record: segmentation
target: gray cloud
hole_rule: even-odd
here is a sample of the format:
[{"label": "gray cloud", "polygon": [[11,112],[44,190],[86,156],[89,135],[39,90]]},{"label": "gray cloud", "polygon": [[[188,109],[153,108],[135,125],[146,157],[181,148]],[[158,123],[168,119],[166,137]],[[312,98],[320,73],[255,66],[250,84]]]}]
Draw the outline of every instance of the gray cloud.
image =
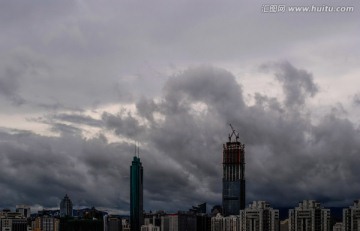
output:
[{"label": "gray cloud", "polygon": [[[128,195],[127,190],[122,190],[128,179],[123,177],[128,175],[128,163],[120,161],[127,154],[118,150],[126,150],[131,147],[120,145],[113,145],[109,144],[101,137],[90,140],[84,140],[77,136],[73,136],[65,135],[58,138],[52,138],[40,136],[30,133],[23,134],[21,133],[10,135],[6,133],[1,133],[1,156],[3,160],[1,164],[1,184],[7,188],[8,194],[1,196],[7,200],[1,206],[13,206],[19,203],[26,203],[31,205],[38,204],[48,207],[58,206],[61,197],[67,193],[71,196],[76,206],[103,206],[126,209],[128,205],[122,200],[127,201]],[[102,198],[97,194],[101,188]],[[122,182],[121,185],[112,183],[116,181]],[[116,204],[119,200],[122,204]],[[132,158],[128,155],[128,159]]]},{"label": "gray cloud", "polygon": [[95,127],[101,127],[103,124],[101,120],[93,119],[92,117],[79,114],[56,114],[51,118],[63,121],[70,122],[76,124],[83,124]]},{"label": "gray cloud", "polygon": [[2,75],[2,77],[0,77],[0,94],[4,96],[13,103],[17,105],[22,105],[25,101],[17,92],[19,88],[19,83],[17,74],[15,70],[11,69],[7,69]]},{"label": "gray cloud", "polygon": [[106,125],[109,129],[114,130],[115,134],[119,135],[120,136],[125,136],[130,138],[136,141],[136,137],[142,132],[144,128],[139,123],[139,121],[132,116],[129,112],[126,117],[122,118],[118,115],[119,116],[115,116],[109,113],[104,113],[102,117]]},{"label": "gray cloud", "polygon": [[285,103],[287,107],[292,106],[294,107],[304,105],[306,98],[310,97],[314,97],[318,91],[318,86],[313,82],[313,78],[312,74],[302,69],[298,69],[288,62],[284,62],[278,63],[268,65],[264,65],[260,68],[265,69],[275,69],[275,75],[277,80],[282,84],[283,90],[285,94]]},{"label": "gray cloud", "polygon": [[353,99],[353,103],[357,105],[360,105],[360,95],[359,94],[355,94],[357,95],[354,95]]}]

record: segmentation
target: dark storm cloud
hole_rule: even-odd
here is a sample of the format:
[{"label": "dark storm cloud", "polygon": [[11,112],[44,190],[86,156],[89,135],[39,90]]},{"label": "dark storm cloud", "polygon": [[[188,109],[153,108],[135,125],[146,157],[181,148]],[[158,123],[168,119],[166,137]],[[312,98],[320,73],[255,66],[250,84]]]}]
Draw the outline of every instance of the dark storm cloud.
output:
[{"label": "dark storm cloud", "polygon": [[[5,131],[0,133],[1,140],[0,144],[1,166],[1,184],[7,188],[6,193],[1,196],[2,201],[7,201],[1,206],[14,206],[15,204],[24,203],[32,205],[39,204],[48,207],[56,207],[65,193],[70,194],[76,206],[105,206],[123,209],[127,209],[127,204],[116,204],[120,201],[127,201],[128,195],[128,191],[123,189],[124,185],[128,185],[128,163],[131,157],[128,155],[130,146],[125,145],[115,145],[109,144],[101,136],[90,140],[84,140],[78,136],[65,134],[66,130],[61,137],[53,138],[36,135],[32,133],[22,133],[18,132],[11,135]],[[124,159],[128,159],[128,161],[120,161]],[[99,189],[102,193],[99,197]],[[114,182],[121,182],[115,185]]]},{"label": "dark storm cloud", "polygon": [[128,113],[126,117],[122,118],[118,115],[119,116],[115,116],[109,113],[103,113],[102,117],[106,125],[109,129],[114,130],[115,134],[119,135],[120,136],[125,136],[136,140],[136,138],[139,134],[140,132],[144,130],[144,127],[140,125],[138,120],[131,115],[131,113]]},{"label": "dark storm cloud", "polygon": [[276,69],[275,75],[278,81],[282,84],[283,90],[286,96],[285,101],[286,106],[299,106],[303,105],[307,97],[314,97],[318,90],[318,86],[313,82],[313,78],[312,74],[302,69],[298,69],[288,62],[284,62],[280,63],[272,64],[262,66],[262,68],[266,69],[271,67]]},{"label": "dark storm cloud", "polygon": [[[168,106],[179,105],[184,102],[181,100],[188,100],[191,102],[202,102],[216,109],[220,112],[223,110],[226,112],[231,109],[237,108],[241,109],[244,105],[241,88],[236,82],[234,76],[226,70],[203,66],[201,67],[190,69],[183,72],[181,76],[169,80],[165,87],[165,99]],[[238,98],[235,102],[231,100],[233,98]],[[173,112],[176,112],[176,108],[171,108]],[[182,106],[190,106],[185,104]]]}]

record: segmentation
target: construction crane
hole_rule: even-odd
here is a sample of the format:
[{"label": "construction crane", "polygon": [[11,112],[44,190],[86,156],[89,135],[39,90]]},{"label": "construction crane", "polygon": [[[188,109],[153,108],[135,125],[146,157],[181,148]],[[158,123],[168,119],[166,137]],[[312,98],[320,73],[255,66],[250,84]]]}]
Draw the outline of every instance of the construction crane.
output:
[{"label": "construction crane", "polygon": [[232,130],[232,132],[233,133],[229,134],[229,141],[230,143],[233,136],[234,134],[235,138],[235,141],[238,142],[239,137],[239,133],[236,133],[236,131],[231,124],[229,124]]}]

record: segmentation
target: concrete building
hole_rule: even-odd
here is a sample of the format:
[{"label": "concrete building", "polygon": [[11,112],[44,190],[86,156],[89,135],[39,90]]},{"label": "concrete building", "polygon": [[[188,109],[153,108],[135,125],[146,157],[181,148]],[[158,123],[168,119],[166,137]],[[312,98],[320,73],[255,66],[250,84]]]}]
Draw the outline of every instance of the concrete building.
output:
[{"label": "concrete building", "polygon": [[68,196],[67,193],[64,198],[61,200],[60,205],[60,217],[72,217],[73,215],[73,205],[71,200]]},{"label": "concrete building", "polygon": [[122,220],[122,231],[130,231],[130,223],[128,219],[124,218]]},{"label": "concrete building", "polygon": [[141,227],[141,231],[160,231],[160,227],[158,226],[156,226],[152,224],[148,224],[146,225],[142,225]]},{"label": "concrete building", "polygon": [[355,200],[352,206],[349,206],[349,208],[344,208],[343,211],[343,221],[344,231],[360,231],[360,200]]},{"label": "concrete building", "polygon": [[21,213],[13,212],[7,209],[5,209],[1,212],[0,213],[0,230],[3,231],[28,231],[32,229],[30,228],[32,227],[28,226],[27,220]]},{"label": "concrete building", "polygon": [[280,231],[289,231],[289,219],[285,219],[285,220],[280,221]]},{"label": "concrete building", "polygon": [[209,215],[205,214],[196,214],[196,230],[199,231],[210,231],[211,229],[211,217]]},{"label": "concrete building", "polygon": [[60,221],[58,218],[56,218],[49,216],[45,215],[45,216],[36,217],[34,221],[32,221],[32,230],[35,231],[59,231],[59,227]]},{"label": "concrete building", "polygon": [[240,231],[240,217],[239,215],[235,216],[236,215],[231,215],[227,217],[222,218],[224,219],[223,226],[223,231]]},{"label": "concrete building", "polygon": [[103,231],[122,231],[122,219],[118,216],[114,216],[106,214],[106,215],[103,216]]},{"label": "concrete building", "polygon": [[108,222],[107,224],[108,230],[106,231],[122,231],[122,219],[121,219],[117,217],[113,217],[109,216],[108,218]]},{"label": "concrete building", "polygon": [[341,222],[339,223],[334,224],[333,229],[331,230],[336,231],[344,231],[344,227],[342,223]]},{"label": "concrete building", "polygon": [[240,230],[243,231],[280,231],[279,214],[279,210],[274,209],[270,207],[268,203],[264,201],[254,201],[249,207],[245,209],[240,211]]},{"label": "concrete building", "polygon": [[155,226],[161,227],[161,217],[168,215],[163,211],[155,211],[157,212],[144,213],[144,225],[148,225],[151,224]]},{"label": "concrete building", "polygon": [[217,215],[211,218],[211,231],[223,231],[224,222],[224,218],[219,212]]},{"label": "concrete building", "polygon": [[298,207],[289,210],[289,230],[292,231],[330,231],[330,209],[326,209],[322,207],[319,203],[313,200],[305,200],[299,203]]},{"label": "concrete building", "polygon": [[239,215],[235,216],[236,215],[232,215],[225,217],[224,218],[221,214],[217,214],[216,216],[211,218],[211,231],[241,231],[240,226],[240,217]]},{"label": "concrete building", "polygon": [[30,206],[26,205],[16,205],[16,212],[20,213],[20,215],[21,213],[23,217],[28,218],[30,217],[31,213],[31,211]]},{"label": "concrete building", "polygon": [[161,231],[196,231],[196,225],[197,227],[196,221],[196,217],[195,215],[183,212],[179,212],[175,214],[170,214],[161,217]]},{"label": "concrete building", "polygon": [[245,146],[238,141],[239,137],[238,132],[237,135],[235,131],[232,127],[232,132],[229,136],[229,142],[223,145],[223,185],[222,200],[223,214],[224,216],[235,215],[239,215],[239,211],[245,208],[245,152],[244,150]]}]

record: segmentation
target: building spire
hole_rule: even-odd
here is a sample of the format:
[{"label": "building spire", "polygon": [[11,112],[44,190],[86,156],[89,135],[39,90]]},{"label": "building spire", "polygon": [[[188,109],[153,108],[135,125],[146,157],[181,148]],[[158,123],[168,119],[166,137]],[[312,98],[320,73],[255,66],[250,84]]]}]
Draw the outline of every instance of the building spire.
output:
[{"label": "building spire", "polygon": [[139,146],[140,146],[138,141],[135,141],[135,154],[134,152],[135,157],[138,157],[139,159],[140,150]]}]

